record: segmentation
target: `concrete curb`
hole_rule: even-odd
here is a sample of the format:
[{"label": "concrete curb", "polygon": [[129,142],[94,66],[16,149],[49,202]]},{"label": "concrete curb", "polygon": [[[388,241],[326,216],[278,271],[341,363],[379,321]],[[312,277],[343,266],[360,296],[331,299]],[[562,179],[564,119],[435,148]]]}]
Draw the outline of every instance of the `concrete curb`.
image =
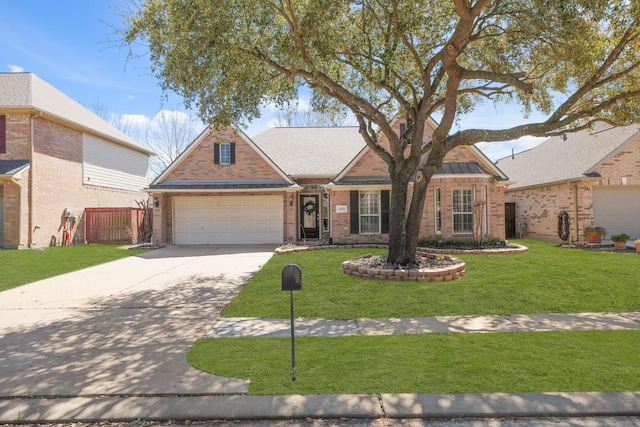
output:
[{"label": "concrete curb", "polygon": [[0,423],[51,422],[82,422],[152,420],[229,420],[322,418],[327,419],[349,418],[364,419],[393,418],[437,418],[575,416],[640,416],[640,392],[624,392],[620,393],[563,393],[431,394],[334,395],[228,396],[104,397],[37,399],[10,399],[0,400]]}]

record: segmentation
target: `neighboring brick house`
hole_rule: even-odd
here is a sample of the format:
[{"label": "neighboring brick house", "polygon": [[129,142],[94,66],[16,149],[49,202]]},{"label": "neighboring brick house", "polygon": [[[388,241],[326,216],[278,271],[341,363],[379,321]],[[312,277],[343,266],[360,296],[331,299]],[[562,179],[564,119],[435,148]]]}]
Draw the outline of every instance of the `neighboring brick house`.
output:
[{"label": "neighboring brick house", "polygon": [[562,241],[558,232],[559,212],[567,212],[569,217],[569,235],[565,241],[584,241],[584,227],[599,226],[606,228],[608,237],[614,234],[625,233],[634,238],[640,238],[640,126],[616,127],[600,123],[592,130],[585,130],[551,138],[530,150],[498,160],[496,164],[515,182],[507,187],[505,195],[507,206],[514,208],[516,227],[522,236],[558,241]]},{"label": "neighboring brick house", "polygon": [[[230,127],[219,131],[208,127],[147,189],[155,199],[153,242],[163,244],[210,244],[306,242],[311,243],[388,243],[389,203],[391,186],[386,164],[366,146],[356,127],[275,128],[250,138],[237,128]],[[448,154],[443,166],[433,178],[429,187],[423,216],[421,236],[472,237],[471,205],[475,201],[486,201],[483,223],[483,235],[504,239],[504,185],[508,178],[475,147],[459,147]],[[429,137],[435,125],[430,120],[425,137]],[[402,123],[395,121],[394,127],[399,133]],[[381,139],[380,145],[389,143]]]},{"label": "neighboring brick house", "polygon": [[0,221],[0,248],[22,248],[60,244],[66,227],[72,242],[84,243],[84,209],[90,207],[137,207],[136,200],[148,199],[148,195],[140,190],[148,186],[147,173],[149,156],[153,153],[32,73],[0,73]]}]

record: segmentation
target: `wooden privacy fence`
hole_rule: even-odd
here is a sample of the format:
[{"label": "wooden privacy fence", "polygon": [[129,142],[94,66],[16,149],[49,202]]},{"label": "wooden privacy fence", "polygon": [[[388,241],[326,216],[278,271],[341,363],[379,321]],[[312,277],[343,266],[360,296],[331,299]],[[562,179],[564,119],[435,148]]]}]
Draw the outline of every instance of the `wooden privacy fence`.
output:
[{"label": "wooden privacy fence", "polygon": [[139,243],[142,236],[142,231],[144,224],[144,210],[137,208],[85,208],[86,222],[86,237],[87,243],[117,243],[128,244]]}]

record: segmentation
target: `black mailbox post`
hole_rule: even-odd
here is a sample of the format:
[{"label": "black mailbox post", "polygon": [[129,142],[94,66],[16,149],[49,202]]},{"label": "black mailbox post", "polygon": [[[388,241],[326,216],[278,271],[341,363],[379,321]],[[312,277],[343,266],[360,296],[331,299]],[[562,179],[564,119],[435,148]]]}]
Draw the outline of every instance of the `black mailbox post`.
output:
[{"label": "black mailbox post", "polygon": [[290,322],[291,328],[291,339],[292,347],[291,345],[292,361],[292,381],[296,381],[295,352],[295,344],[294,321],[294,312],[293,291],[302,290],[302,271],[300,266],[290,262],[282,271],[282,291],[290,291],[290,296],[291,318]]}]

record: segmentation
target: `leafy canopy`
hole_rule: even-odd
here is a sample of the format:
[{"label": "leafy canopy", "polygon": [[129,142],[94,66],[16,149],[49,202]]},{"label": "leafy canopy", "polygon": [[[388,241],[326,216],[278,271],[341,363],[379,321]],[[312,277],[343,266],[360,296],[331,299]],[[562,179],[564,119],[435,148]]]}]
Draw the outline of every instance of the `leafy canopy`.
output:
[{"label": "leafy canopy", "polygon": [[[415,120],[440,112],[448,123],[457,114],[471,110],[479,100],[516,101],[527,111],[537,109],[550,114],[553,125],[529,130],[525,133],[543,135],[579,120],[601,118],[615,124],[627,124],[639,119],[638,23],[639,1],[577,0],[570,1],[540,0],[449,0],[228,0],[220,3],[207,0],[145,0],[130,17],[124,39],[130,43],[139,38],[149,46],[154,73],[161,79],[163,88],[183,95],[188,104],[194,103],[207,122],[244,124],[260,115],[259,105],[269,102],[283,105],[297,97],[297,88],[303,84],[337,99],[362,119],[379,125],[383,116],[387,122],[399,112]],[[478,142],[471,133],[465,143]]]}]

